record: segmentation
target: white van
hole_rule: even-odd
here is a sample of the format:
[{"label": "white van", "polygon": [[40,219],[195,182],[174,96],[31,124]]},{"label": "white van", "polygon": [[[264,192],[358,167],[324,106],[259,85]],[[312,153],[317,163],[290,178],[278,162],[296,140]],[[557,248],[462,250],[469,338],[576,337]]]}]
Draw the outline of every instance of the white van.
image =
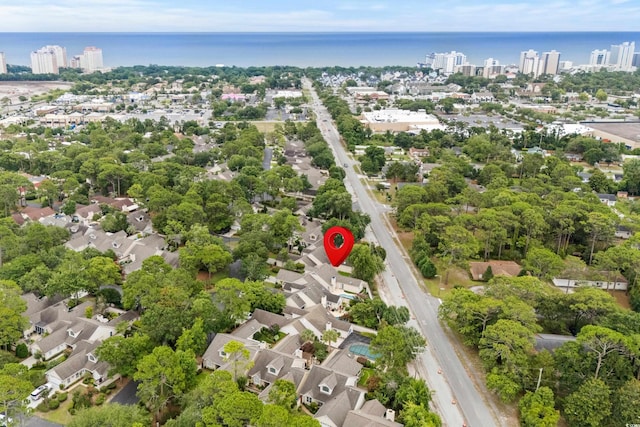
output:
[{"label": "white van", "polygon": [[49,390],[49,386],[46,384],[40,386],[33,391],[32,390],[31,396],[30,394],[32,400],[37,400],[42,396],[47,394]]}]

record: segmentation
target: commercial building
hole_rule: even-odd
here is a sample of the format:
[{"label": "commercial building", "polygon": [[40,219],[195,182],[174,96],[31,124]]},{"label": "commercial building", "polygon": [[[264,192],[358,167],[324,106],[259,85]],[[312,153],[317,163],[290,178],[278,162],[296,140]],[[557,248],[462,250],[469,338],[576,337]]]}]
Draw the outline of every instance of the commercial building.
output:
[{"label": "commercial building", "polygon": [[614,70],[619,71],[632,71],[632,66],[633,58],[635,51],[635,42],[625,42],[619,45],[611,45],[611,51],[609,60],[609,64],[614,67]]},{"label": "commercial building", "polygon": [[7,68],[6,57],[4,52],[0,52],[0,74],[6,74],[7,72]]},{"label": "commercial building", "polygon": [[31,66],[33,74],[59,74],[59,68],[56,53],[52,50],[45,47],[31,53]]}]

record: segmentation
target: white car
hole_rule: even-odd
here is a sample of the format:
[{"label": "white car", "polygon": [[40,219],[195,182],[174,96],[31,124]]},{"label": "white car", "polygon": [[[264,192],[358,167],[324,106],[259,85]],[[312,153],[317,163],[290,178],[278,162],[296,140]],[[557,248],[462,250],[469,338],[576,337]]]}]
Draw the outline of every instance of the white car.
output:
[{"label": "white car", "polygon": [[49,386],[46,384],[40,386],[33,391],[30,396],[33,401],[37,400],[43,396],[43,395],[47,395],[49,391]]},{"label": "white car", "polygon": [[6,416],[5,413],[0,413],[0,427],[6,427],[6,426],[11,424],[13,420],[12,419],[12,418]]}]

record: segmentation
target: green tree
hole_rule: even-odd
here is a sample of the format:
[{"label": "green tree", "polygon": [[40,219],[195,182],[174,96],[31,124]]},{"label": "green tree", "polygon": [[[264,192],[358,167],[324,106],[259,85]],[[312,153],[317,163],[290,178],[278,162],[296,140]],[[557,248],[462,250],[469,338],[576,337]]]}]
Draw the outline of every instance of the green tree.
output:
[{"label": "green tree", "polygon": [[22,337],[24,331],[28,325],[28,320],[21,315],[27,308],[25,301],[20,298],[22,291],[18,285],[14,282],[9,280],[0,280],[0,347],[7,350]]},{"label": "green tree", "polygon": [[520,401],[518,405],[520,412],[520,422],[522,427],[553,427],[557,426],[560,416],[559,411],[555,410],[554,405],[554,395],[551,389],[543,386],[534,392],[527,392]]},{"label": "green tree", "polygon": [[124,405],[108,403],[104,405],[87,408],[80,410],[73,418],[68,427],[132,427],[148,425],[150,421],[148,416],[143,409],[135,405]]},{"label": "green tree", "polygon": [[370,283],[372,282],[376,275],[384,270],[384,264],[381,258],[371,250],[371,246],[364,244],[355,244],[348,258],[348,262],[353,266],[353,276]]},{"label": "green tree", "polygon": [[136,373],[138,364],[141,359],[152,351],[153,345],[148,336],[137,333],[129,337],[116,335],[102,342],[96,351],[97,357],[102,361],[109,363],[110,369],[110,374],[119,374],[123,377],[127,377],[131,378]]},{"label": "green tree", "polygon": [[626,337],[622,334],[616,331],[604,327],[593,325],[586,325],[580,331],[576,339],[577,342],[583,346],[585,350],[595,355],[596,359],[596,365],[594,374],[594,378],[598,379],[601,368],[609,355],[616,354],[625,354],[629,352],[629,345]]},{"label": "green tree", "polygon": [[33,384],[29,380],[26,374],[26,367],[18,364],[14,364],[8,363],[0,371],[0,413],[7,414],[12,417],[16,416],[15,412],[22,412],[24,409],[24,402],[33,388]]},{"label": "green tree", "polygon": [[118,265],[111,258],[100,256],[89,259],[87,270],[87,279],[91,282],[96,284],[98,288],[105,285],[110,285],[119,284],[122,278],[122,274]]},{"label": "green tree", "polygon": [[405,427],[442,427],[442,422],[439,416],[428,409],[428,408],[421,404],[409,403],[403,409],[400,414],[400,417]]},{"label": "green tree", "polygon": [[610,389],[602,380],[591,378],[586,381],[573,393],[566,398],[564,408],[564,413],[569,426],[579,426],[600,427],[611,414],[612,403],[610,399],[611,395]]},{"label": "green tree", "polygon": [[615,233],[617,222],[617,218],[612,214],[607,214],[595,211],[589,213],[584,224],[585,230],[590,234],[591,242],[589,260],[589,264],[591,264],[593,260],[593,256],[596,244],[599,241],[607,242],[612,240]]},{"label": "green tree", "polygon": [[611,413],[612,417],[612,421],[611,425],[624,425],[640,420],[640,405],[637,404],[640,400],[640,380],[635,379],[631,379],[622,386],[616,393],[616,398],[611,401],[613,401],[613,405]]},{"label": "green tree", "polygon": [[247,349],[245,345],[238,341],[232,340],[223,345],[223,350],[226,355],[224,358],[225,362],[232,363],[233,379],[236,380],[254,365],[250,359],[251,355],[249,349]]},{"label": "green tree", "polygon": [[292,382],[282,379],[277,379],[271,387],[268,394],[268,402],[274,405],[279,406],[290,412],[291,412],[295,409],[297,401],[296,387]]},{"label": "green tree", "polygon": [[598,101],[603,102],[607,101],[608,97],[607,93],[602,89],[601,88],[597,90],[595,96]]},{"label": "green tree", "polygon": [[202,418],[206,426],[215,426],[222,425],[230,427],[243,427],[247,425],[251,425],[259,419],[262,413],[263,405],[256,394],[249,392],[243,392],[237,391],[224,396],[212,406],[204,408],[202,412]]},{"label": "green tree", "polygon": [[207,336],[204,327],[204,323],[202,318],[197,317],[192,327],[188,329],[184,329],[182,334],[178,339],[176,345],[177,350],[187,351],[190,350],[197,356],[202,356],[206,350],[207,344]]},{"label": "green tree", "polygon": [[488,371],[497,368],[504,373],[516,375],[520,374],[520,369],[526,369],[528,357],[533,351],[535,341],[533,332],[516,321],[511,320],[499,319],[495,324],[488,326],[479,342],[479,355],[482,360],[485,367]]},{"label": "green tree", "polygon": [[328,346],[327,351],[331,353],[331,344],[332,342],[336,342],[340,336],[339,332],[337,330],[333,329],[328,329],[322,332],[322,341],[324,341],[327,345]]},{"label": "green tree", "polygon": [[523,269],[529,272],[539,278],[549,279],[553,277],[561,271],[564,265],[563,261],[559,256],[548,249],[544,248],[531,248],[528,252],[524,261]]},{"label": "green tree", "polygon": [[374,354],[378,355],[377,365],[385,370],[402,371],[406,369],[407,363],[415,359],[418,353],[422,351],[426,345],[426,342],[419,332],[413,328],[404,326],[386,326],[380,330],[376,336],[371,342],[371,349]]},{"label": "green tree", "polygon": [[155,347],[152,353],[143,357],[138,364],[134,379],[139,382],[137,394],[153,414],[157,414],[172,400],[181,396],[195,385],[197,367],[194,354],[190,351],[184,352],[179,350],[175,352],[170,348],[165,346]]}]

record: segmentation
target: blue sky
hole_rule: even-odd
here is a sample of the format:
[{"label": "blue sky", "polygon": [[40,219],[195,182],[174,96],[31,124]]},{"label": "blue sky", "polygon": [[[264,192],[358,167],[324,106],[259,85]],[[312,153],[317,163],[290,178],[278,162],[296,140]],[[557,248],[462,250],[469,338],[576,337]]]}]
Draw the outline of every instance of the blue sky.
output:
[{"label": "blue sky", "polygon": [[480,2],[475,0],[296,0],[82,0],[0,0],[0,21],[4,32],[124,31],[128,32],[225,31],[308,31],[312,32],[325,31],[638,31],[640,21],[640,0],[496,0]]}]

